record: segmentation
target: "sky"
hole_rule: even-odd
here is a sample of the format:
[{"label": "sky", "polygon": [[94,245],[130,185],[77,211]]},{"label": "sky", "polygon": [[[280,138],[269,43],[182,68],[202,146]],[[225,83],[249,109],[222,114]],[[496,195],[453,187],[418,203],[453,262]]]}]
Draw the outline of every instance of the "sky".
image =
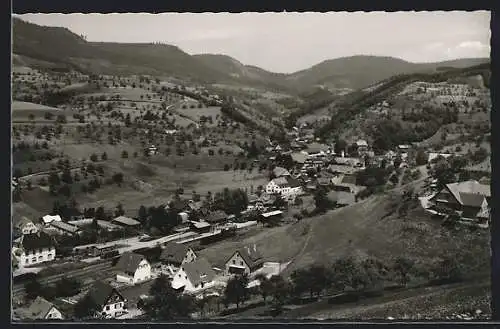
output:
[{"label": "sky", "polygon": [[308,68],[324,60],[355,55],[373,55],[397,57],[412,62],[434,62],[461,58],[490,57],[490,11],[462,12],[442,12],[360,12],[302,13],[175,13],[151,14],[140,13],[120,14],[33,14],[13,15],[24,20],[41,25],[66,27],[77,34],[86,36],[88,41],[117,42],[160,42],[175,45],[190,54],[212,53],[228,55],[247,65],[254,65],[273,72],[290,73]]}]

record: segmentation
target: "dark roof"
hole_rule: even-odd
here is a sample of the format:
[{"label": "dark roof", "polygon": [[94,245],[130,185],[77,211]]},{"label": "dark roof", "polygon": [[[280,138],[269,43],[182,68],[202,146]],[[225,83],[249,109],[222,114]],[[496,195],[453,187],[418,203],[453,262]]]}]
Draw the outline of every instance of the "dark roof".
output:
[{"label": "dark roof", "polygon": [[125,252],[127,253],[123,253],[116,265],[116,269],[127,273],[134,272],[136,271],[138,266],[141,261],[145,259],[145,257],[141,255],[131,252]]},{"label": "dark roof", "polygon": [[190,249],[187,245],[174,242],[170,242],[165,245],[165,248],[160,255],[160,259],[165,261],[168,262],[177,263],[181,263],[189,249]]},{"label": "dark roof", "polygon": [[194,261],[190,263],[186,263],[183,265],[183,269],[192,284],[195,286],[203,282],[204,283],[211,282],[215,276],[214,272],[207,260],[203,258],[199,258]]},{"label": "dark roof", "polygon": [[27,310],[26,315],[29,319],[45,319],[45,318],[54,305],[40,296],[38,296],[32,303]]},{"label": "dark roof", "polygon": [[31,234],[24,235],[22,239],[22,245],[25,250],[32,250],[44,248],[49,248],[53,246],[54,246],[54,242],[51,236],[44,232],[40,231],[39,232]]},{"label": "dark roof", "polygon": [[251,268],[258,264],[263,263],[263,261],[262,256],[258,250],[257,250],[255,245],[251,246],[247,246],[242,248],[237,251],[243,259],[247,265]]},{"label": "dark roof", "polygon": [[485,198],[485,196],[480,194],[469,193],[465,192],[459,192],[462,203],[465,206],[477,207],[481,207],[482,204]]},{"label": "dark roof", "polygon": [[222,210],[218,210],[212,212],[207,216],[205,220],[210,223],[215,223],[220,222],[226,219],[227,219],[228,215],[223,211]]},{"label": "dark roof", "polygon": [[119,292],[114,288],[110,285],[102,281],[96,281],[90,289],[88,293],[88,295],[92,300],[95,304],[101,307],[105,305],[113,293],[115,293],[119,295],[119,296],[123,298]]}]

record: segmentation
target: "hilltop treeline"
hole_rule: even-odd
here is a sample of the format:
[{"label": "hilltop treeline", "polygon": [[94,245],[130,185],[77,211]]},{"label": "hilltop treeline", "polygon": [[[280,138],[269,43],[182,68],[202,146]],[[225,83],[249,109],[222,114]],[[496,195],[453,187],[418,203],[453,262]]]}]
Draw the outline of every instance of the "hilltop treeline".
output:
[{"label": "hilltop treeline", "polygon": [[380,86],[369,92],[364,93],[358,92],[350,94],[337,104],[339,109],[336,113],[335,117],[317,131],[317,135],[321,137],[327,137],[337,132],[342,129],[346,122],[350,121],[358,114],[370,107],[387,99],[388,96],[401,89],[408,84],[418,81],[433,83],[443,82],[458,76],[463,76],[480,75],[484,77],[485,85],[489,86],[489,74],[490,64],[487,63],[472,67],[463,69],[456,69],[432,74],[424,73],[405,74],[392,77]]}]

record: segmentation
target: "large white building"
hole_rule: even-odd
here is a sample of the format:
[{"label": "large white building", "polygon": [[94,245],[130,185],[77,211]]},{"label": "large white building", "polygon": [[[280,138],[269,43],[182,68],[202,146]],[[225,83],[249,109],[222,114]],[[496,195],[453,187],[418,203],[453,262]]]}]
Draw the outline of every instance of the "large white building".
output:
[{"label": "large white building", "polygon": [[151,278],[151,266],[147,259],[143,256],[132,252],[125,252],[120,258],[116,266],[118,272],[115,279],[119,282],[127,283],[132,285],[152,279]]},{"label": "large white building", "polygon": [[20,266],[25,266],[37,264],[54,260],[56,255],[55,244],[51,236],[44,232],[40,231],[36,233],[23,235],[15,244],[13,248],[14,256],[18,259]]},{"label": "large white building", "polygon": [[282,176],[272,180],[266,185],[265,189],[266,193],[270,195],[275,194],[280,194],[283,198],[288,199],[292,199],[297,196],[302,194],[302,188],[299,182],[295,179],[289,176]]}]

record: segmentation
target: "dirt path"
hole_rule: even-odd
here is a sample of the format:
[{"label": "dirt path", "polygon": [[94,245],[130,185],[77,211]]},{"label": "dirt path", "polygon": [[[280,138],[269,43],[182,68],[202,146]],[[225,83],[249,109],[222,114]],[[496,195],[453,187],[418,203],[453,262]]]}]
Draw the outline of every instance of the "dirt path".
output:
[{"label": "dirt path", "polygon": [[286,263],[285,264],[285,268],[281,271],[281,275],[285,276],[289,274],[289,270],[290,266],[295,260],[300,258],[304,253],[306,249],[307,248],[312,236],[311,231],[312,233],[313,221],[311,221],[308,226],[307,236],[302,247],[299,252]]}]

